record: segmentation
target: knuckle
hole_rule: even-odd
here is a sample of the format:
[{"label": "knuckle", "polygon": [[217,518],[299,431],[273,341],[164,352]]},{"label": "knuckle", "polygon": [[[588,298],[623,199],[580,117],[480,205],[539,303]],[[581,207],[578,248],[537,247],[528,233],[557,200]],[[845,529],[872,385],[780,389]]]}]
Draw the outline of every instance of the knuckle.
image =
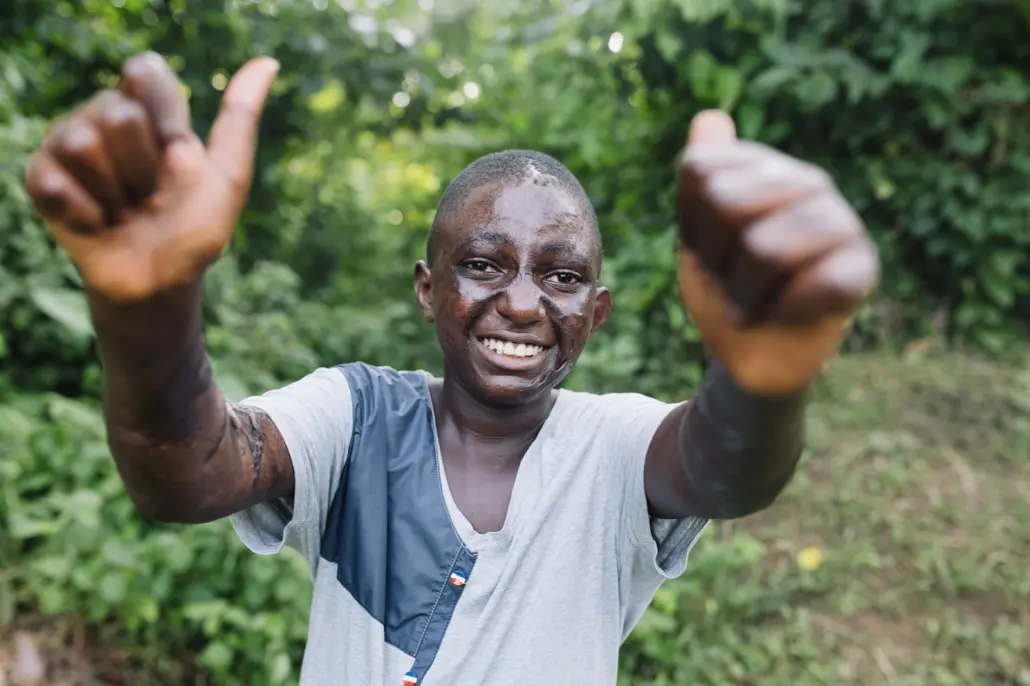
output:
[{"label": "knuckle", "polygon": [[870,281],[874,284],[879,281],[881,273],[881,266],[878,249],[874,242],[870,240],[864,240],[859,243],[857,250],[857,258],[862,266],[863,270],[868,276]]},{"label": "knuckle", "polygon": [[237,191],[244,191],[249,187],[250,181],[250,174],[240,165],[227,165],[222,171],[225,180],[232,190]]},{"label": "knuckle", "polygon": [[33,189],[38,185],[43,172],[43,166],[45,163],[43,159],[43,153],[38,150],[31,154],[26,164],[25,171],[25,182],[29,190],[30,194],[33,193]]},{"label": "knuckle", "polygon": [[122,73],[123,77],[129,80],[134,80],[143,78],[156,66],[164,59],[157,54],[151,51],[148,51],[135,54],[123,63]]},{"label": "knuckle", "polygon": [[41,147],[42,149],[52,151],[59,147],[64,137],[64,133],[69,124],[74,119],[74,114],[61,118],[52,123],[46,132]]},{"label": "knuckle", "polygon": [[138,126],[144,123],[146,119],[146,113],[142,105],[134,101],[126,99],[122,99],[113,102],[102,111],[101,118],[105,126],[116,131]]},{"label": "knuckle", "polygon": [[741,238],[741,247],[751,260],[760,265],[771,266],[776,264],[780,260],[782,248],[786,246],[786,242],[781,240],[782,234],[774,224],[769,226],[760,226],[744,233]]},{"label": "knuckle", "polygon": [[830,190],[825,190],[812,196],[806,201],[797,206],[795,215],[796,221],[825,228],[820,229],[837,234],[855,233],[857,228],[861,226],[856,213],[851,208],[849,204],[837,193]]},{"label": "knuckle", "polygon": [[29,195],[36,201],[49,201],[61,194],[63,186],[60,176],[54,173],[52,164],[42,152],[32,154],[26,172],[26,188]]},{"label": "knuckle", "polygon": [[104,89],[95,94],[86,104],[83,108],[83,112],[88,114],[91,117],[95,117],[98,112],[101,112],[108,107],[114,102],[118,101],[123,96],[116,91],[109,89]]},{"label": "knuckle", "polygon": [[811,163],[803,162],[799,172],[801,177],[815,188],[828,189],[836,189],[836,184],[829,172],[822,167]]},{"label": "knuckle", "polygon": [[822,194],[822,216],[826,217],[826,224],[837,234],[846,238],[857,238],[866,235],[864,223],[859,215],[845,198],[837,192]]},{"label": "knuckle", "polygon": [[63,156],[78,160],[87,160],[93,157],[101,150],[102,144],[101,138],[95,128],[87,122],[75,120],[71,122],[62,130],[60,138],[57,144],[57,148]]}]

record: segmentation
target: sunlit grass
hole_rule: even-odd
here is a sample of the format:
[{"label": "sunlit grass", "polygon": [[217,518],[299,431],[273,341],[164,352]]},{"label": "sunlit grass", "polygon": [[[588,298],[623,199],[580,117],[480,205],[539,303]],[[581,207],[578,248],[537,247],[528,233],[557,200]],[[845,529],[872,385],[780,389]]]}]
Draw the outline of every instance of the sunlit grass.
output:
[{"label": "sunlit grass", "polygon": [[788,492],[770,510],[743,521],[713,527],[694,551],[687,575],[664,589],[624,650],[624,683],[637,685],[786,686],[898,684],[916,686],[1017,686],[1030,682],[1030,368],[1004,367],[957,355],[909,362],[874,355],[837,360],[819,386],[810,421],[811,445],[803,466]]}]

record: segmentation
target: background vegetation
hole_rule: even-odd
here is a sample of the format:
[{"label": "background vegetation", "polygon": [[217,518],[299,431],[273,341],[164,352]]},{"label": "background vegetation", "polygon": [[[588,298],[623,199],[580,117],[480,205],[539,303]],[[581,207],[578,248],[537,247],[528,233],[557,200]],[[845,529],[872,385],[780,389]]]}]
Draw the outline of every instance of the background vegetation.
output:
[{"label": "background vegetation", "polygon": [[[268,685],[296,682],[311,594],[300,557],[260,559],[246,552],[226,523],[193,528],[158,526],[138,518],[115,473],[104,442],[90,327],[75,271],[45,236],[22,187],[23,164],[51,120],[115,80],[122,60],[151,48],[171,58],[190,94],[197,130],[206,131],[228,77],[248,56],[273,53],[284,65],[263,121],[256,186],[232,249],[207,278],[207,336],[223,388],[236,399],[297,378],[318,365],[356,359],[403,368],[438,368],[435,337],[417,318],[410,292],[410,264],[420,256],[436,200],[449,179],[476,156],[504,147],[531,147],[557,155],[579,176],[598,207],[606,246],[605,280],[616,294],[616,314],[584,355],[568,385],[602,392],[627,389],[680,398],[700,379],[700,344],[676,297],[671,214],[674,161],[692,113],[715,105],[733,112],[742,133],[826,166],[866,219],[885,259],[885,288],[859,317],[847,352],[819,386],[808,465],[783,500],[763,516],[714,528],[698,546],[685,579],[665,587],[623,651],[624,683],[660,685],[1030,684],[1030,486],[1030,391],[1025,340],[1030,312],[1030,4],[1005,0],[552,0],[475,2],[459,0],[6,0],[0,11],[0,626],[34,634],[51,664],[49,683],[130,683]],[[0,684],[14,649],[0,647]]]}]

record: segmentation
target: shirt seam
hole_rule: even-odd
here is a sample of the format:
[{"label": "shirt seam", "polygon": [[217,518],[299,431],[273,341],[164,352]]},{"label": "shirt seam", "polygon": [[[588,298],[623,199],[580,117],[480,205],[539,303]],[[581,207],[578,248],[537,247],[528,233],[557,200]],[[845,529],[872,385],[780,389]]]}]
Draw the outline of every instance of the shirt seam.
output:
[{"label": "shirt seam", "polygon": [[[413,659],[417,659],[418,653],[434,617],[439,604],[447,585],[447,578],[441,584],[435,601],[427,617],[426,623],[420,636],[412,655]],[[462,551],[460,550],[456,552],[447,572],[448,576],[453,572]]]}]

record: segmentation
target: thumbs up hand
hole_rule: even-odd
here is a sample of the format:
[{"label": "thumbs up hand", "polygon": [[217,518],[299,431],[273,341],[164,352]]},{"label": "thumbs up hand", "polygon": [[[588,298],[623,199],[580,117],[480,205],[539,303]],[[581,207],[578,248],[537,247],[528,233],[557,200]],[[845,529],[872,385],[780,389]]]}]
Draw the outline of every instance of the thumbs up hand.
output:
[{"label": "thumbs up hand", "polygon": [[228,84],[221,109],[211,131],[206,149],[192,129],[188,106],[176,77],[161,56],[146,52],[125,62],[120,88],[101,92],[82,107],[56,123],[29,162],[26,188],[56,241],[68,251],[90,289],[114,301],[136,301],[196,280],[230,240],[235,222],[246,201],[252,175],[258,121],[279,64],[263,57],[246,63]]},{"label": "thumbs up hand", "polygon": [[879,278],[878,254],[861,221],[825,171],[754,142],[738,140],[731,117],[717,111],[705,111],[694,118],[682,163],[677,210],[682,245],[678,255],[681,297],[710,350],[743,388],[761,395],[787,394],[804,389],[840,344],[855,308],[874,290]]}]

